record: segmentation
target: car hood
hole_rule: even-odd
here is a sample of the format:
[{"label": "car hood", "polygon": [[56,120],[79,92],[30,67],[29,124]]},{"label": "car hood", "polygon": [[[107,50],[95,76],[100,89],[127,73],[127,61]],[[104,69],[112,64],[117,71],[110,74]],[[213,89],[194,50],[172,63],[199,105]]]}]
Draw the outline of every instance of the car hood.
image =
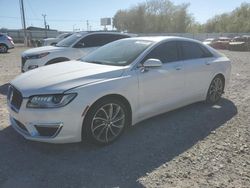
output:
[{"label": "car hood", "polygon": [[32,95],[43,94],[61,93],[67,90],[80,86],[104,80],[109,79],[115,78],[121,76],[125,69],[124,67],[118,66],[103,65],[83,62],[79,61],[70,61],[57,64],[53,64],[29,71],[18,76],[13,80],[9,83],[16,88],[22,93],[23,97],[28,97]]},{"label": "car hood", "polygon": [[40,47],[34,48],[24,51],[22,55],[24,56],[28,55],[32,55],[37,54],[48,52],[58,51],[62,51],[68,48],[64,47],[60,47],[52,46],[43,46],[45,47]]}]

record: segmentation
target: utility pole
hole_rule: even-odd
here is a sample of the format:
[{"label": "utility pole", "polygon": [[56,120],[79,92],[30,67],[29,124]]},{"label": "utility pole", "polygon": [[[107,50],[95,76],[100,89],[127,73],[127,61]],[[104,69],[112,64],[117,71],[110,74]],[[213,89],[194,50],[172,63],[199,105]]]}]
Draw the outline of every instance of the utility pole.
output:
[{"label": "utility pole", "polygon": [[87,27],[87,32],[89,29],[89,21],[87,19],[86,23]]},{"label": "utility pole", "polygon": [[47,29],[46,17],[47,15],[46,14],[42,14],[44,21],[44,28]]},{"label": "utility pole", "polygon": [[25,18],[24,7],[23,0],[19,0],[20,7],[21,17],[22,24],[24,33],[24,44],[26,47],[28,42],[27,39],[26,27]]},{"label": "utility pole", "polygon": [[46,32],[47,28],[46,17],[47,15],[46,14],[42,14],[44,20],[44,24],[46,39],[47,37],[47,30]]}]

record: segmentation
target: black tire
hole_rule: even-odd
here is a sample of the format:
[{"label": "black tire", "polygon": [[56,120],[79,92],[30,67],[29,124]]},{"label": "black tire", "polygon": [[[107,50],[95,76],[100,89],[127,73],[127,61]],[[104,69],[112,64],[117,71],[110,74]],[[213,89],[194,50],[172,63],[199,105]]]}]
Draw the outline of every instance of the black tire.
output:
[{"label": "black tire", "polygon": [[206,102],[209,104],[214,104],[218,102],[221,98],[222,95],[224,91],[224,87],[225,83],[224,78],[220,75],[216,75],[218,76],[215,76],[210,85],[208,90],[207,95]]},{"label": "black tire", "polygon": [[[124,130],[127,126],[129,122],[129,112],[125,105],[119,100],[117,99],[107,98],[96,102],[89,110],[86,116],[85,120],[83,124],[83,135],[86,135],[88,140],[93,143],[100,145],[106,145],[111,143],[118,139],[122,134]],[[111,114],[112,114],[110,119],[108,119],[110,115]],[[112,107],[112,111],[110,110]]]},{"label": "black tire", "polygon": [[7,53],[8,52],[8,48],[7,45],[3,44],[0,44],[0,53]]}]

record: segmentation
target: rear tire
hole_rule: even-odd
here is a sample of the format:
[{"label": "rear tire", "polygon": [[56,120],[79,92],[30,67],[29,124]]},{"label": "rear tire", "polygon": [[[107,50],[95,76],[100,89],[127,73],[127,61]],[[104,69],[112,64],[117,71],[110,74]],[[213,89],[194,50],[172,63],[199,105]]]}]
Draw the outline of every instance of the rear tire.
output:
[{"label": "rear tire", "polygon": [[223,77],[219,75],[217,75],[212,81],[209,87],[207,94],[206,102],[209,104],[214,104],[218,102],[221,98],[222,95],[224,91],[224,83],[225,85]]},{"label": "rear tire", "polygon": [[120,101],[116,99],[108,98],[102,100],[95,103],[89,110],[86,116],[83,126],[83,131],[85,131],[88,140],[96,144],[101,145],[106,145],[111,143],[118,139],[122,134],[126,126],[128,125],[129,121],[129,114],[128,110],[124,104]]},{"label": "rear tire", "polygon": [[4,44],[0,44],[0,53],[7,53],[8,49],[8,47]]}]

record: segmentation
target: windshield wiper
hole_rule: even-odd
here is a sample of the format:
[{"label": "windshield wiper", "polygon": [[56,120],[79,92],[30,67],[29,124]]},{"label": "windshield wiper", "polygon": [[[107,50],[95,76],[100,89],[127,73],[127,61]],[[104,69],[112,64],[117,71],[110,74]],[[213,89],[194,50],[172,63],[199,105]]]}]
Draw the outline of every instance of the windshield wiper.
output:
[{"label": "windshield wiper", "polygon": [[[104,62],[101,62],[101,61],[85,61],[85,62],[94,63],[94,64],[106,64]],[[84,60],[83,60],[84,61]]]}]

